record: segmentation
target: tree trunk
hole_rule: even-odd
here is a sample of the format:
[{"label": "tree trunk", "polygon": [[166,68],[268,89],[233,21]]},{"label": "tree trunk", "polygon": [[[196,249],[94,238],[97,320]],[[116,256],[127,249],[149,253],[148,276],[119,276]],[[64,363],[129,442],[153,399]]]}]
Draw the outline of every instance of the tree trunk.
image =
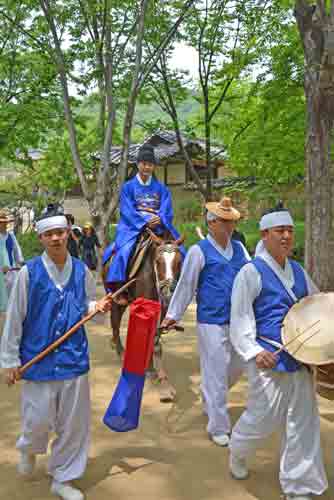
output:
[{"label": "tree trunk", "polygon": [[304,0],[296,1],[295,14],[304,49],[305,61],[305,93],[307,104],[306,144],[306,221],[305,264],[313,279],[322,291],[333,290],[334,284],[334,267],[332,262],[334,255],[334,228],[333,224],[334,194],[334,166],[333,162],[334,146],[334,31],[333,15],[327,14],[322,2],[318,2],[318,7],[311,6]]},{"label": "tree trunk", "polygon": [[204,105],[204,116],[205,128],[206,162],[207,172],[206,183],[207,181],[206,188],[206,201],[213,201],[213,189],[211,161],[211,127],[209,115],[209,99],[208,88],[206,85],[203,89]]}]

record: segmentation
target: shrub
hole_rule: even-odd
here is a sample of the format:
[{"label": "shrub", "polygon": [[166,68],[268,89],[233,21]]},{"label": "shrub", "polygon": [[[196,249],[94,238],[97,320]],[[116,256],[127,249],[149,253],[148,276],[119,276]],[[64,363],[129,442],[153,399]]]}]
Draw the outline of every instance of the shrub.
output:
[{"label": "shrub", "polygon": [[203,210],[201,202],[195,198],[180,200],[176,201],[174,209],[177,219],[183,222],[188,222],[202,216]]},{"label": "shrub", "polygon": [[22,250],[25,261],[40,254],[43,252],[43,248],[39,240],[37,233],[34,231],[30,231],[25,233],[16,235]]},{"label": "shrub", "polygon": [[187,249],[192,245],[198,242],[199,238],[199,237],[196,231],[196,227],[200,227],[204,235],[208,234],[207,233],[207,228],[205,224],[203,223],[189,222],[187,223],[182,223],[177,225],[177,229],[180,233],[185,239],[184,245]]},{"label": "shrub", "polygon": [[[260,232],[258,226],[258,221],[252,219],[239,222],[237,230],[243,233],[246,239],[247,250],[252,254],[254,253],[256,245],[260,238]],[[186,248],[188,248],[199,240],[196,230],[196,226],[200,227],[204,235],[206,235],[208,231],[204,222],[198,223],[192,222],[178,224],[177,227],[178,231],[186,238],[184,244]],[[304,221],[295,221],[295,241],[293,258],[303,263],[304,253]]]}]

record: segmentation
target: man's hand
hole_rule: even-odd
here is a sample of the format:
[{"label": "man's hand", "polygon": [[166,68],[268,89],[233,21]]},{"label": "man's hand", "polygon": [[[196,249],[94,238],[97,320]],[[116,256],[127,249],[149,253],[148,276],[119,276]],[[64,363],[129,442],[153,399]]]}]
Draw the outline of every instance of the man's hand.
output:
[{"label": "man's hand", "polygon": [[161,220],[159,216],[155,215],[154,215],[147,224],[149,228],[153,228],[161,224]]},{"label": "man's hand", "polygon": [[263,350],[257,355],[255,359],[257,368],[262,369],[271,369],[275,367],[277,362],[277,357],[275,354],[265,350]]},{"label": "man's hand", "polygon": [[112,304],[112,299],[109,297],[105,297],[96,302],[95,309],[96,311],[104,313],[111,310]]},{"label": "man's hand", "polygon": [[177,322],[176,320],[169,318],[165,318],[162,322],[160,326],[161,329],[164,330],[169,330],[173,328],[174,328]]},{"label": "man's hand", "polygon": [[13,385],[20,379],[18,366],[14,368],[8,368],[3,370],[3,374],[5,383],[9,386]]}]

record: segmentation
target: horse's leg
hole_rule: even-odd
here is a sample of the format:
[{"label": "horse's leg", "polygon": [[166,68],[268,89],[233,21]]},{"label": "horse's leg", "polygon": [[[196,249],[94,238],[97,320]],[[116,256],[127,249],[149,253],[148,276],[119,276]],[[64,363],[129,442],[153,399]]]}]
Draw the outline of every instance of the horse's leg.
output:
[{"label": "horse's leg", "polygon": [[112,333],[111,342],[111,347],[116,350],[119,357],[122,358],[123,352],[124,352],[124,348],[121,341],[120,334],[120,326],[122,317],[125,311],[126,307],[118,304],[116,302],[112,302],[111,315],[110,314],[111,322]]}]

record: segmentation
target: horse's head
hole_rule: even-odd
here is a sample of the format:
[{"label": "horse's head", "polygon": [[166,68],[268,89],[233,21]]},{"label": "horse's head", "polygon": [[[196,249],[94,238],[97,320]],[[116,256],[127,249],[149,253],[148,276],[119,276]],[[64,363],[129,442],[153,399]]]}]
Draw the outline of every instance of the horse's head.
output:
[{"label": "horse's head", "polygon": [[182,255],[179,247],[183,242],[183,237],[175,241],[169,240],[165,241],[158,237],[157,236],[154,240],[155,245],[154,264],[157,281],[159,295],[162,301],[167,305],[172,295],[177,283],[181,268],[182,262]]}]

